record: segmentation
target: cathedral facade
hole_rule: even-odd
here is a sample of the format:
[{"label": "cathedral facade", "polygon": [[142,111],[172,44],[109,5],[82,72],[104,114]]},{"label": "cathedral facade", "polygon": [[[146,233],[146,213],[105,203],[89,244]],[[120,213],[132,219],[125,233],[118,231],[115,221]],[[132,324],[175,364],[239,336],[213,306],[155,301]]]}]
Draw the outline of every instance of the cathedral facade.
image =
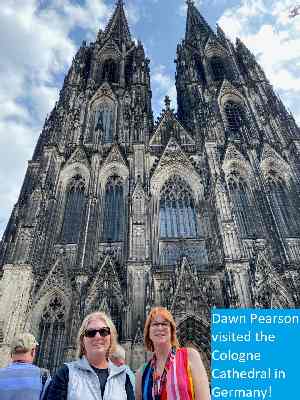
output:
[{"label": "cathedral facade", "polygon": [[300,307],[300,185],[300,131],[293,118],[279,99],[254,56],[239,39],[234,46],[219,27],[214,32],[190,0],[189,0],[185,38],[177,47],[176,67],[177,113],[170,108],[170,100],[166,97],[165,106],[156,122],[153,121],[149,64],[142,43],[132,41],[121,0],[117,2],[116,9],[105,30],[99,32],[95,42],[88,45],[84,42],[74,58],[55,107],[47,118],[27,170],[23,185],[0,245],[0,357],[2,365],[7,361],[10,340],[15,333],[26,330],[36,335],[39,345],[38,364],[53,371],[64,361],[74,357],[78,329],[84,316],[94,310],[104,310],[112,317],[132,367],[137,368],[146,358],[143,346],[143,327],[146,315],[154,305],[164,305],[175,315],[180,343],[198,348],[207,367],[210,360],[210,311],[212,307]]}]

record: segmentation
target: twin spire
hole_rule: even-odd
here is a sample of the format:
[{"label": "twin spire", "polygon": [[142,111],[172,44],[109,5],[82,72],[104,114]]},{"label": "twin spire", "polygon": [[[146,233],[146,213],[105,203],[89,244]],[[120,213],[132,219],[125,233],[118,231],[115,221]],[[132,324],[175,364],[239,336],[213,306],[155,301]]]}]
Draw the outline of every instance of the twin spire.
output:
[{"label": "twin spire", "polygon": [[[124,0],[117,0],[116,5],[115,11],[110,19],[102,37],[106,40],[112,37],[117,44],[121,47],[123,43],[126,45],[130,44],[132,40],[127,20],[124,9]],[[185,40],[191,42],[199,40],[199,36],[203,37],[204,41],[213,32],[208,24],[202,16],[196,7],[193,0],[186,0],[187,5],[188,7],[187,12],[186,33]]]}]

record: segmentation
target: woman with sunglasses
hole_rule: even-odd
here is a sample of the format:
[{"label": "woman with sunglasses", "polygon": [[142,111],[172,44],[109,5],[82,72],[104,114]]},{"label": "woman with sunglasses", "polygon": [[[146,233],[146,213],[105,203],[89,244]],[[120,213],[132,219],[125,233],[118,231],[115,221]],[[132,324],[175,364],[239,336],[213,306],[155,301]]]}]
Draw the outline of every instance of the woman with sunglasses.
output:
[{"label": "woman with sunglasses", "polygon": [[145,323],[144,334],[145,345],[147,350],[153,352],[153,358],[136,372],[136,400],[210,400],[210,393],[207,375],[199,353],[195,349],[185,348],[180,348],[176,334],[176,325],[173,317],[169,311],[162,307],[157,307],[152,309]]},{"label": "woman with sunglasses", "polygon": [[78,336],[78,348],[77,350],[78,360],[64,365],[53,378],[47,393],[46,400],[97,400],[101,399],[106,400],[134,400],[134,391],[129,377],[126,372],[126,366],[115,366],[109,359],[110,355],[115,351],[117,343],[117,333],[114,325],[110,318],[103,312],[95,312],[85,317],[80,328]]}]

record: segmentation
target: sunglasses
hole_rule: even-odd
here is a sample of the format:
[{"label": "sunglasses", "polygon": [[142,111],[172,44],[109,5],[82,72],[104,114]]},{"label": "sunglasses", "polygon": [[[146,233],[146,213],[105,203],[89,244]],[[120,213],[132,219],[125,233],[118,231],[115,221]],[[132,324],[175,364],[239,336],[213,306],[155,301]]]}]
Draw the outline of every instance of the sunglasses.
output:
[{"label": "sunglasses", "polygon": [[111,332],[109,327],[102,327],[104,328],[96,329],[90,329],[85,331],[84,336],[90,338],[91,338],[95,337],[98,332],[100,336],[103,337],[109,336]]}]

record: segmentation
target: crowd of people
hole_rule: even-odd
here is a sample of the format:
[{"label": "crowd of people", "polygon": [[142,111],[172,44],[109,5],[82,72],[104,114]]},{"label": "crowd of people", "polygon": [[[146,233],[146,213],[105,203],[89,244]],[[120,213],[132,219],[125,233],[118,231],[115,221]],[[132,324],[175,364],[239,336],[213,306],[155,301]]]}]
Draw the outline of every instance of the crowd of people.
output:
[{"label": "crowd of people", "polygon": [[33,335],[26,333],[17,336],[11,343],[11,362],[6,368],[0,369],[0,400],[135,400],[210,400],[210,393],[207,375],[199,353],[193,348],[180,348],[176,334],[176,325],[173,317],[169,311],[161,306],[152,309],[146,320],[144,331],[145,348],[152,353],[152,358],[138,369],[135,376],[125,361],[125,351],[118,343],[116,329],[111,319],[104,312],[95,312],[85,317],[79,330],[77,344],[77,360],[64,364],[51,379],[50,375],[47,370],[39,368],[33,364],[37,347],[37,343]]}]

